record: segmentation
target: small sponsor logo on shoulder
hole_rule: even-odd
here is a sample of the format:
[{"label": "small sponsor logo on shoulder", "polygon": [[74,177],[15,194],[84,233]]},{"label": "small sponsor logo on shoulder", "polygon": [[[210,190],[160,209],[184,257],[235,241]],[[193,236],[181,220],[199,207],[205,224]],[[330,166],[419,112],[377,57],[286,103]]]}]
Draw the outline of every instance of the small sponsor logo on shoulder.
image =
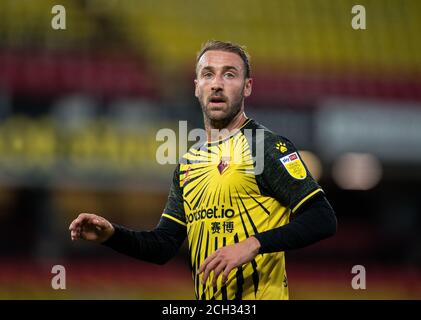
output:
[{"label": "small sponsor logo on shoulder", "polygon": [[297,179],[301,180],[306,178],[307,176],[307,172],[300,158],[299,157],[297,152],[294,152],[279,159],[289,174],[296,179]]}]

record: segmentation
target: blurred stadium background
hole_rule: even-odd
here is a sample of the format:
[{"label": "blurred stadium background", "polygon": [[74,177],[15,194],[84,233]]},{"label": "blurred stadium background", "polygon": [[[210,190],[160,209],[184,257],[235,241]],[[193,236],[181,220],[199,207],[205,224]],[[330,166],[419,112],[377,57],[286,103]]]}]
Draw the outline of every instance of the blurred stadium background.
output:
[{"label": "blurred stadium background", "polygon": [[[112,221],[137,229],[151,229],[157,223],[165,203],[174,165],[157,165],[155,154],[158,144],[154,136],[161,127],[178,128],[178,120],[186,120],[191,128],[202,128],[202,114],[193,94],[195,54],[203,42],[209,39],[229,40],[246,45],[252,57],[254,95],[246,102],[248,115],[295,142],[326,192],[337,213],[340,228],[336,236],[311,247],[286,254],[291,299],[421,299],[421,42],[421,2],[417,0],[361,0],[357,1],[313,0],[224,1],[118,0],[1,0],[0,5],[0,299],[194,299],[185,246],[169,265],[156,266],[125,257],[100,246],[84,243],[71,243],[67,229],[71,220],[80,212],[100,213]],[[367,12],[367,30],[351,29],[351,7],[356,4],[364,5]],[[51,285],[51,267],[57,264],[65,266],[67,274],[66,290],[52,290]],[[51,8],[56,4],[65,5],[67,30],[53,30]],[[352,290],[353,265],[364,265],[367,272],[367,290]]]}]

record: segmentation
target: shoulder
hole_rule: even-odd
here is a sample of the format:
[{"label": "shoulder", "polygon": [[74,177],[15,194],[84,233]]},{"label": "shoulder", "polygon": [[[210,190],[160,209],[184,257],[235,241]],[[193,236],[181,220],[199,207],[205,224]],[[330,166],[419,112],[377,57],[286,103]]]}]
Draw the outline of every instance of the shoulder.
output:
[{"label": "shoulder", "polygon": [[265,147],[265,153],[269,151],[269,152],[273,151],[277,149],[283,153],[287,152],[289,148],[293,148],[293,143],[286,137],[282,135],[271,130],[263,125],[252,119],[248,123],[244,128],[245,134],[247,134],[246,130],[254,131],[253,135],[257,144],[263,143]]}]

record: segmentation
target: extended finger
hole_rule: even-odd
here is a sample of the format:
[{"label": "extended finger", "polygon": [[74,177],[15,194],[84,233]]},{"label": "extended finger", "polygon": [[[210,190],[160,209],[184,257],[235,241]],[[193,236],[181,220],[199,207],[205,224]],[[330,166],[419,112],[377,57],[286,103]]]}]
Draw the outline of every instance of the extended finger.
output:
[{"label": "extended finger", "polygon": [[222,275],[222,284],[224,285],[226,282],[228,278],[229,274],[234,267],[233,265],[227,265]]},{"label": "extended finger", "polygon": [[72,230],[71,233],[71,240],[74,241],[79,239],[79,235],[77,231],[76,230]]},{"label": "extended finger", "polygon": [[206,281],[209,276],[210,272],[221,262],[220,258],[215,258],[209,263],[208,264],[205,269],[202,280],[202,284],[205,284]]},{"label": "extended finger", "polygon": [[74,219],[71,223],[69,227],[69,230],[75,230],[79,224],[79,221],[76,219]]},{"label": "extended finger", "polygon": [[217,285],[217,281],[219,276],[224,269],[225,268],[225,264],[221,263],[214,269],[214,273],[212,282],[212,286],[215,287]]},{"label": "extended finger", "polygon": [[96,226],[102,228],[100,229],[104,228],[107,228],[109,225],[107,221],[105,219],[93,218],[92,221],[92,223],[96,225]]},{"label": "extended finger", "polygon": [[81,226],[81,225],[87,217],[87,214],[83,213],[80,213],[77,218],[73,220],[71,224],[70,225],[69,229],[75,229]]},{"label": "extended finger", "polygon": [[198,274],[201,274],[205,269],[208,264],[217,256],[218,252],[217,250],[216,252],[215,252],[205,259],[200,267],[199,266]]},{"label": "extended finger", "polygon": [[81,228],[84,223],[89,222],[87,223],[91,222],[92,218],[96,216],[95,215],[87,213],[82,213],[78,215],[78,216],[71,224],[69,228],[70,229],[74,229]]}]

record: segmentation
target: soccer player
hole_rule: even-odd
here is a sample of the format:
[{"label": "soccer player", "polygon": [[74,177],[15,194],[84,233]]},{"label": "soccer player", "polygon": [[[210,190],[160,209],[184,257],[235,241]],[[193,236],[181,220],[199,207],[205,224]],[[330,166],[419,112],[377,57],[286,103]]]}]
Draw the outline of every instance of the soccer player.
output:
[{"label": "soccer player", "polygon": [[[112,223],[95,214],[82,213],[69,225],[72,240],[83,239],[98,242],[119,252],[148,262],[163,264],[174,256],[187,236],[196,299],[288,299],[288,285],[285,266],[285,251],[305,247],[335,234],[337,225],[336,216],[323,191],[310,174],[293,144],[286,138],[271,131],[246,116],[244,110],[244,100],[252,93],[252,82],[248,55],[243,47],[229,42],[208,41],[198,53],[196,65],[195,94],[202,107],[208,142],[192,147],[180,160],[175,170],[167,203],[156,228],[151,231],[134,231]],[[264,164],[258,168],[258,162]]]}]

